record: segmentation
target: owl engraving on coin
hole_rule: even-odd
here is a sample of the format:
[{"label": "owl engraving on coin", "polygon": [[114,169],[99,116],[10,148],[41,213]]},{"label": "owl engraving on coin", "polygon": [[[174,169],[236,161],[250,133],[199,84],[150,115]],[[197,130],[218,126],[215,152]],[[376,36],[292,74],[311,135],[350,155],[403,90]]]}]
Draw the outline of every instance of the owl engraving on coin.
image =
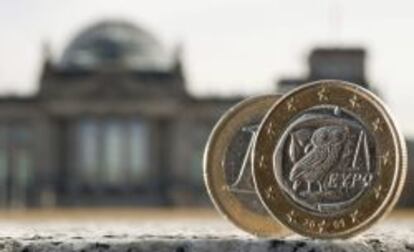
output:
[{"label": "owl engraving on coin", "polygon": [[274,153],[274,171],[276,178],[282,186],[284,193],[302,208],[321,214],[328,214],[332,212],[344,211],[367,190],[371,187],[375,178],[375,146],[373,138],[365,126],[356,116],[337,106],[330,106],[324,105],[308,109],[293,118],[277,146]]}]

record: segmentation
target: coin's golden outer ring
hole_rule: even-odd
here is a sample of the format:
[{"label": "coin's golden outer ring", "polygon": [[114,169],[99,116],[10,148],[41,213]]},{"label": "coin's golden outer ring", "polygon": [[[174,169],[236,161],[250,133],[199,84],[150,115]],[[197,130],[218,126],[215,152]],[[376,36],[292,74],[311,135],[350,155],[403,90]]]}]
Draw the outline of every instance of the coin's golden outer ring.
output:
[{"label": "coin's golden outer ring", "polygon": [[262,236],[272,236],[286,234],[286,229],[276,221],[269,215],[264,215],[253,211],[244,206],[238,197],[228,189],[228,185],[226,181],[223,163],[225,156],[226,150],[234,136],[241,127],[245,126],[255,116],[261,119],[281,95],[268,95],[250,98],[240,102],[223,115],[214,128],[210,136],[205,149],[204,158],[204,178],[207,190],[215,206],[224,217],[243,230],[255,235]]},{"label": "coin's golden outer ring", "polygon": [[[352,236],[365,230],[376,222],[392,209],[400,195],[405,179],[407,162],[405,142],[387,108],[382,101],[372,93],[354,84],[336,80],[323,80],[304,85],[291,91],[278,100],[269,111],[260,125],[255,145],[253,149],[253,176],[256,188],[260,198],[270,213],[281,223],[301,235],[318,238],[344,238]],[[353,113],[367,126],[374,136],[376,148],[375,160],[377,165],[378,177],[372,186],[371,190],[367,191],[348,208],[340,212],[321,215],[300,207],[283,192],[274,174],[273,167],[273,154],[277,144],[292,119],[299,113],[314,106],[329,105],[337,106]]]}]

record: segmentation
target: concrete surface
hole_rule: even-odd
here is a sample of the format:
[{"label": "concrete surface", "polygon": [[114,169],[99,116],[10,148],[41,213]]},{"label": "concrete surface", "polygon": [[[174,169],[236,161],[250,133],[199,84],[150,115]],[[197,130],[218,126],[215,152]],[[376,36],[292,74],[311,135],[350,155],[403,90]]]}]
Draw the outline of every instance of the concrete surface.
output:
[{"label": "concrete surface", "polygon": [[11,218],[0,218],[0,251],[20,251],[24,252],[35,251],[123,251],[127,252],[158,251],[186,252],[197,251],[263,251],[313,252],[324,251],[328,252],[343,251],[414,251],[414,219],[409,216],[394,218],[385,221],[358,237],[346,240],[328,241],[313,240],[294,235],[288,237],[276,239],[259,239],[244,233],[233,227],[230,223],[214,216],[207,215],[195,216],[178,216],[152,218],[147,216],[143,218],[132,218],[119,215],[118,218],[113,216],[109,219],[92,217],[88,218]]}]

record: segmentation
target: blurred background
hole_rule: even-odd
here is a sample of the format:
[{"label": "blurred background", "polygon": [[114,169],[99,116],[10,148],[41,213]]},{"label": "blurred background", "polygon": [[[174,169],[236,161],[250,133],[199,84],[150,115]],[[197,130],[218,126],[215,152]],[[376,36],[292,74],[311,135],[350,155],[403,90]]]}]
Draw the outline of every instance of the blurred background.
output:
[{"label": "blurred background", "polygon": [[[31,0],[0,1],[0,95],[0,207],[4,209],[103,208],[119,207],[134,208],[211,208],[203,185],[201,160],[208,133],[225,110],[247,96],[286,91],[300,84],[318,79],[337,78],[361,84],[379,94],[390,106],[401,126],[406,137],[410,153],[414,150],[414,124],[410,110],[414,105],[412,97],[414,78],[411,67],[414,58],[413,1],[298,1],[253,0],[203,1],[75,0],[71,1]],[[414,172],[410,161],[408,181],[399,207],[414,207]]]}]

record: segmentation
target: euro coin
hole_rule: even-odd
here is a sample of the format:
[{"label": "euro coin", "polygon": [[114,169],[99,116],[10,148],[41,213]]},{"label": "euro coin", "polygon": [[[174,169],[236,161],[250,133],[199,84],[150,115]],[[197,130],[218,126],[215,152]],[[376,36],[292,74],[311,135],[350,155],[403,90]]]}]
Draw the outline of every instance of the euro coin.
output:
[{"label": "euro coin", "polygon": [[211,199],[217,209],[230,221],[243,230],[255,235],[264,236],[283,234],[284,229],[268,214],[262,205],[255,191],[252,175],[251,154],[252,148],[255,141],[257,129],[263,117],[270,107],[275,103],[279,96],[277,95],[255,97],[245,100],[234,106],[226,113],[222,117],[218,122],[212,132],[206,146],[204,158],[204,173],[205,183]]},{"label": "euro coin", "polygon": [[259,128],[253,152],[253,163],[254,181],[260,198],[272,216],[285,226],[302,235],[317,238],[344,238],[352,236],[367,229],[392,209],[400,195],[405,178],[407,161],[405,143],[385,104],[374,94],[358,85],[336,80],[324,80],[301,86],[284,95],[273,106],[263,120]]}]

